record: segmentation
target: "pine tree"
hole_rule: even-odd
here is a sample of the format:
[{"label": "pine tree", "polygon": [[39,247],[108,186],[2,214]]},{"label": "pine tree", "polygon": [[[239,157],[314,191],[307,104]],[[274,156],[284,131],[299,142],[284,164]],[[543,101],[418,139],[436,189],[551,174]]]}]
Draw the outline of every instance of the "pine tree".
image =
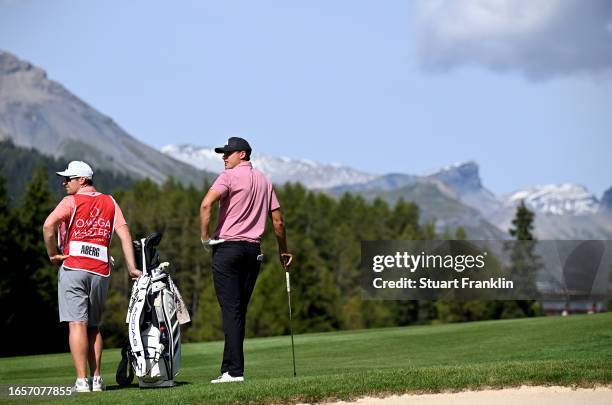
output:
[{"label": "pine tree", "polygon": [[12,233],[11,220],[9,208],[9,199],[5,185],[5,181],[4,177],[0,175],[0,269],[2,269],[2,275],[0,279],[0,296],[5,295],[8,285],[5,279],[5,274],[7,273],[9,261],[9,255],[14,251],[11,246],[13,240]]},{"label": "pine tree", "polygon": [[513,228],[510,228],[509,231],[510,235],[516,238],[516,240],[535,240],[533,233],[534,226],[533,224],[535,215],[533,211],[529,210],[522,199],[516,211],[515,217],[512,221]]},{"label": "pine tree", "polygon": [[[521,201],[517,208],[515,217],[512,222],[513,227],[509,229],[510,235],[515,237],[517,241],[526,241],[513,243],[510,253],[511,260],[510,275],[515,281],[516,288],[515,293],[517,296],[532,297],[537,294],[536,279],[537,272],[541,266],[541,260],[535,251],[535,245],[536,239],[533,234],[535,214]],[[541,312],[538,305],[535,300],[519,300],[515,301],[508,301],[504,303],[501,317],[505,318],[519,316],[534,316]]]},{"label": "pine tree", "polygon": [[[57,299],[57,270],[49,263],[42,235],[42,224],[54,206],[48,184],[45,166],[38,166],[35,170],[31,181],[27,184],[26,191],[18,207],[14,210],[15,216],[15,242],[19,250],[19,256],[15,263],[9,266],[9,271],[13,272],[10,289],[7,299],[13,314],[6,326],[11,331],[13,344],[9,345],[2,345],[2,350],[10,348],[12,354],[29,353],[38,353],[62,350],[66,344],[63,331],[58,322]],[[45,339],[39,338],[44,330]]]},{"label": "pine tree", "polygon": [[[16,282],[15,277],[18,272],[18,264],[17,259],[19,255],[17,247],[14,242],[14,235],[13,230],[14,226],[11,214],[8,204],[9,199],[5,185],[5,178],[0,175],[0,270],[0,327],[3,331],[7,331],[13,321],[16,296],[11,291]],[[0,346],[5,347],[11,344],[4,340],[11,335],[4,333],[0,339]],[[2,349],[2,353],[10,353],[10,351]]]}]

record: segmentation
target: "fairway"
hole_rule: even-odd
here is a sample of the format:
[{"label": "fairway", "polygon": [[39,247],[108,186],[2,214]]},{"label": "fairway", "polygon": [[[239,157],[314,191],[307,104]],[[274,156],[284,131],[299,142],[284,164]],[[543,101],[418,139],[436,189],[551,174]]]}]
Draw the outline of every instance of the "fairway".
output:
[{"label": "fairway", "polygon": [[[293,378],[290,336],[250,339],[245,342],[246,383],[211,385],[208,380],[217,376],[223,342],[183,344],[182,370],[177,379],[178,386],[170,389],[141,390],[134,386],[121,390],[114,382],[114,374],[119,358],[119,350],[105,350],[103,361],[103,375],[108,387],[105,393],[80,394],[63,400],[67,402],[92,403],[219,403],[252,402],[256,403],[314,401],[326,398],[352,398],[364,395],[415,392],[434,392],[472,388],[517,386],[521,384],[589,386],[612,383],[612,313],[590,315],[569,316],[381,329],[299,335],[295,337],[298,378]],[[0,380],[2,385],[70,385],[74,383],[73,369],[69,353],[0,359]],[[18,403],[28,402],[21,398]]]}]

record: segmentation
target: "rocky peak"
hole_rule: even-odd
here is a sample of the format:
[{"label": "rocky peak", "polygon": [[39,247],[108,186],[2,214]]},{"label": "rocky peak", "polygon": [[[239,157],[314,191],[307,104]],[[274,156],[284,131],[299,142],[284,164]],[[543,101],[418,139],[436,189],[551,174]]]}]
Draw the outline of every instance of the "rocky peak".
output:
[{"label": "rocky peak", "polygon": [[21,60],[12,54],[6,51],[0,50],[0,75],[8,75],[20,72],[29,72],[33,73],[37,76],[46,77],[46,73],[44,70],[40,69],[25,61]]},{"label": "rocky peak", "polygon": [[434,178],[443,182],[461,194],[464,193],[479,191],[482,187],[481,180],[479,176],[479,167],[477,163],[473,161],[468,161],[444,167],[435,171],[429,172],[424,175],[427,177]]}]

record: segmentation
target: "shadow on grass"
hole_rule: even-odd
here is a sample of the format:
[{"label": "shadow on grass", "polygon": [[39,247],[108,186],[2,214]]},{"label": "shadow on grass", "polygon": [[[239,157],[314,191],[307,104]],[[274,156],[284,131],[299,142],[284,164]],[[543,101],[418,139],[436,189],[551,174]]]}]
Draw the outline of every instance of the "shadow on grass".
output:
[{"label": "shadow on grass", "polygon": [[[106,391],[116,391],[128,389],[140,388],[137,382],[127,385],[110,385],[106,387]],[[192,382],[182,381],[175,381],[174,386],[168,387],[146,387],[140,389],[147,390],[151,390],[172,388],[181,386],[185,386],[192,385]]]}]

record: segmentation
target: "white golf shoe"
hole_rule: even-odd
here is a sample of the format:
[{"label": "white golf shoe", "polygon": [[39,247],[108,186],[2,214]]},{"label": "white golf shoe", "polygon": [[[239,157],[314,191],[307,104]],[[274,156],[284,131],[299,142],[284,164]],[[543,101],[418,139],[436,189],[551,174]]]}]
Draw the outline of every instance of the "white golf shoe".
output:
[{"label": "white golf shoe", "polygon": [[93,376],[92,379],[91,385],[93,393],[94,392],[100,392],[105,390],[105,385],[103,381],[101,376]]},{"label": "white golf shoe", "polygon": [[245,377],[241,376],[237,377],[233,377],[227,372],[226,372],[222,374],[222,375],[215,379],[211,380],[211,383],[215,384],[216,383],[237,382],[243,382]]},{"label": "white golf shoe", "polygon": [[89,383],[88,378],[77,378],[75,384],[73,388],[73,391],[78,393],[85,392],[91,392],[90,384]]}]

